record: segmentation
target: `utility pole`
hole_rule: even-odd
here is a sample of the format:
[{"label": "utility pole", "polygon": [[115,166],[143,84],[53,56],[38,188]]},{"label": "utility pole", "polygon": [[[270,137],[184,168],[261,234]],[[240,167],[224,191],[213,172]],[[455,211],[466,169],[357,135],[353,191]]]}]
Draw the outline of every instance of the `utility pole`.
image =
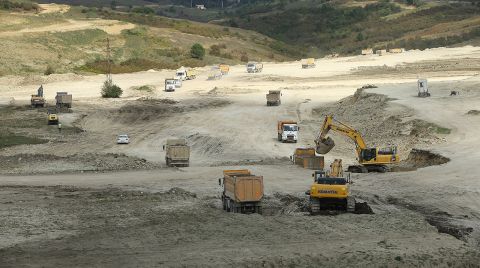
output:
[{"label": "utility pole", "polygon": [[111,84],[112,84],[111,66],[111,51],[109,39],[107,36],[107,75],[106,73],[108,83]]}]

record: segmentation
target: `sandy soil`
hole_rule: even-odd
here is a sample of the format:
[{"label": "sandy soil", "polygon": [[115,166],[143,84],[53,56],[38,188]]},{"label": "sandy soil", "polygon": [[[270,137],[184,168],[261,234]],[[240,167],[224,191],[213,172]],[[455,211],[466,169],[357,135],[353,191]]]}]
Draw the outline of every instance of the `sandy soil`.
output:
[{"label": "sandy soil", "polygon": [[132,29],[136,26],[131,23],[116,21],[118,20],[105,20],[101,19],[83,20],[78,20],[70,19],[63,23],[59,23],[52,25],[36,27],[31,28],[29,27],[21,29],[17,31],[8,31],[0,32],[0,37],[9,37],[27,34],[29,33],[50,32],[64,32],[80,30],[91,29],[100,29],[104,31],[109,34],[116,35],[120,34],[122,30]]},{"label": "sandy soil", "polygon": [[[326,266],[434,266],[475,267],[480,261],[480,196],[477,173],[480,116],[467,112],[479,109],[478,70],[462,58],[480,59],[480,47],[434,49],[381,56],[364,56],[319,60],[315,69],[302,70],[299,63],[266,63],[262,74],[246,74],[243,66],[232,66],[230,74],[217,81],[206,81],[207,68],[199,69],[199,77],[171,94],[162,91],[164,79],[173,75],[171,70],[114,75],[113,80],[126,90],[124,96],[116,100],[103,100],[98,95],[104,76],[61,75],[0,78],[0,104],[7,105],[13,97],[18,107],[25,105],[39,84],[43,84],[48,101],[52,103],[56,91],[70,91],[75,99],[73,113],[61,114],[60,119],[72,130],[62,133],[46,126],[15,128],[15,122],[35,122],[43,117],[43,113],[22,108],[3,108],[2,125],[10,131],[42,137],[51,141],[45,144],[16,146],[0,150],[0,196],[0,258],[6,267],[33,266],[226,266],[309,266],[320,263]],[[288,159],[295,147],[312,145],[325,113],[334,113],[338,118],[361,130],[369,144],[379,146],[396,144],[409,167],[383,174],[354,174],[353,190],[356,197],[369,203],[375,213],[368,215],[346,214],[310,217],[304,208],[305,192],[311,182],[311,171],[290,164]],[[222,212],[217,181],[223,169],[248,168],[265,177],[266,211],[265,215],[234,215]],[[164,168],[162,145],[170,137],[185,137],[192,147],[191,168]],[[277,119],[297,119],[301,129],[299,144],[282,144],[275,141]],[[328,164],[335,158],[342,158],[346,164],[355,163],[353,143],[334,133],[337,146],[325,157]],[[416,75],[429,78],[432,97],[425,99],[416,97]],[[282,106],[270,107],[265,106],[265,93],[271,89],[283,89]],[[126,146],[117,146],[114,141],[117,133],[129,133],[133,142]],[[157,88],[152,92],[141,92],[132,87],[150,84]],[[356,92],[363,84],[375,84],[377,88]],[[437,67],[453,60],[460,61],[447,68]],[[448,96],[451,90],[461,91],[459,96]],[[424,61],[436,62],[430,70]]]}]

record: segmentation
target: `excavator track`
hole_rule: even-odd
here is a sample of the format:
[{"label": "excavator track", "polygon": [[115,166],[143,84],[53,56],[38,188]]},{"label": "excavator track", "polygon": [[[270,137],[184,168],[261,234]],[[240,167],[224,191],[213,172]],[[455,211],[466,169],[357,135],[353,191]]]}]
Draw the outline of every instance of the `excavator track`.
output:
[{"label": "excavator track", "polygon": [[317,214],[320,212],[320,200],[317,198],[310,198],[310,210],[312,211],[310,211],[312,215]]},{"label": "excavator track", "polygon": [[354,197],[350,196],[348,197],[347,198],[347,212],[351,212],[351,213],[355,212],[355,208],[356,202]]}]

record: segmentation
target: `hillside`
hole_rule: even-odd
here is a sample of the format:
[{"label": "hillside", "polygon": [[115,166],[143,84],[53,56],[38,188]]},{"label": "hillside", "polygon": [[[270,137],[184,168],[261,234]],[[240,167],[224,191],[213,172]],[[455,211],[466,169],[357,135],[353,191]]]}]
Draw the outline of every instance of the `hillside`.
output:
[{"label": "hillside", "polygon": [[[157,1],[130,0],[114,1],[101,0],[99,1],[83,1],[82,5],[100,6],[122,10],[133,10],[140,7],[147,8],[153,13],[164,16],[213,23],[256,31],[289,45],[272,45],[273,48],[295,57],[295,52],[300,50],[313,56],[320,56],[334,52],[348,54],[357,54],[360,49],[367,47],[383,48],[400,46],[409,49],[420,49],[469,43],[477,41],[480,36],[479,1],[437,1],[415,0],[354,0],[334,0],[330,1],[302,0],[208,1],[161,0]],[[190,8],[190,3],[207,5],[207,11]],[[55,0],[54,2],[80,4],[74,0]]]},{"label": "hillside", "polygon": [[[152,69],[175,68],[183,65],[190,66],[201,66],[223,62],[230,63],[239,63],[251,60],[261,60],[280,61],[290,58],[269,48],[276,41],[251,31],[222,26],[166,18],[152,15],[112,12],[61,5],[41,5],[26,9],[23,5],[0,9],[0,47],[9,53],[0,53],[0,75],[33,73],[68,72],[104,72],[106,68],[106,57],[107,37],[110,41],[114,73],[131,72]],[[204,59],[192,58],[190,48],[194,43],[199,43],[207,50]]]}]

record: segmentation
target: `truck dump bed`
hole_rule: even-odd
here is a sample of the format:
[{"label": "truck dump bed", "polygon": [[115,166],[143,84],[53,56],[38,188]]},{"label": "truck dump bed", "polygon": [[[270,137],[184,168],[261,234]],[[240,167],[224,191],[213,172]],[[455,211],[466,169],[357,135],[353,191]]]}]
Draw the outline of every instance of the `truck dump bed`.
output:
[{"label": "truck dump bed", "polygon": [[224,170],[224,195],[238,203],[247,202],[259,202],[263,197],[263,176],[257,176],[253,175],[247,170]]}]

